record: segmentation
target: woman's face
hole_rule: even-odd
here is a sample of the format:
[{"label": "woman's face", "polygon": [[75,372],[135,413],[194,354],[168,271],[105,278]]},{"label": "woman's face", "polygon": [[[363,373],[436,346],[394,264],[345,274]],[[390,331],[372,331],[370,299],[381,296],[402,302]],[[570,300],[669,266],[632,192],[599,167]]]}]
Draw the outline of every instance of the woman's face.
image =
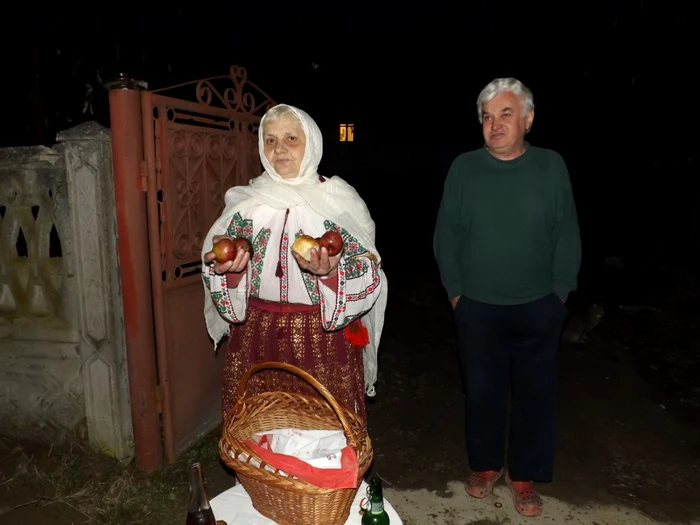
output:
[{"label": "woman's face", "polygon": [[264,124],[264,154],[274,169],[281,177],[289,179],[296,177],[299,173],[305,150],[306,138],[300,123],[293,117],[286,115],[276,122]]}]

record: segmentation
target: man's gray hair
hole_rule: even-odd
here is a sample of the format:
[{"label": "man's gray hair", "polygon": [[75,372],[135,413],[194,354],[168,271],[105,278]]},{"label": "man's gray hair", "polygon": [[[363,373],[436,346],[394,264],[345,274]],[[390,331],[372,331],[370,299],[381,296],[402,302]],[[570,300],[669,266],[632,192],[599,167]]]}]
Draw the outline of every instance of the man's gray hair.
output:
[{"label": "man's gray hair", "polygon": [[497,95],[503,92],[510,91],[517,95],[521,101],[524,116],[534,110],[534,99],[531,90],[518,80],[514,78],[498,78],[489,83],[480,93],[477,100],[477,107],[479,122],[483,124],[483,105],[491,100]]}]

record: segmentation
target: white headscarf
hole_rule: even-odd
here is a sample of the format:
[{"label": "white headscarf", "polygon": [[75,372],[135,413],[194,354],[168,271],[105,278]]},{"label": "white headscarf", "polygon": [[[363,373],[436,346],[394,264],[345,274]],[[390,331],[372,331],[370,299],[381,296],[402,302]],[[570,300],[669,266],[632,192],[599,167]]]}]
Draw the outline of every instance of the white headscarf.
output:
[{"label": "white headscarf", "polygon": [[[292,106],[281,104],[289,109],[298,117],[306,136],[305,151],[297,178],[286,179],[277,174],[264,153],[264,127],[266,115],[261,120],[259,131],[259,155],[265,171],[245,186],[235,186],[229,189],[225,196],[225,208],[206,236],[203,246],[202,256],[211,249],[213,236],[225,234],[232,216],[239,211],[244,218],[255,206],[266,205],[282,211],[305,203],[323,217],[344,228],[381,263],[381,258],[375,246],[375,224],[365,203],[353,187],[338,176],[333,176],[321,182],[318,171],[323,151],[322,134],[314,120],[304,111]],[[365,387],[367,395],[374,396],[377,377],[377,353],[383,327],[387,298],[387,281],[385,273],[380,269],[380,275],[382,284],[380,294],[372,309],[360,319],[368,331],[370,341],[364,351]],[[205,284],[205,319],[209,333],[216,345],[229,331],[229,323],[219,315]]]}]

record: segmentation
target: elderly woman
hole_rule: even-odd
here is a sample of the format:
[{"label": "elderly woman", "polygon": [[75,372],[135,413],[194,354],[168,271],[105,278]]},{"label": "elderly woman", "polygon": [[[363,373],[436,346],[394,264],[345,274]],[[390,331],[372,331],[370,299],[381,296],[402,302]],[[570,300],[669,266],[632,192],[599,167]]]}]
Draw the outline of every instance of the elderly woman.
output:
[{"label": "elderly woman", "polygon": [[[365,393],[373,396],[377,365],[377,348],[381,334],[386,303],[386,280],[375,245],[375,225],[364,202],[353,188],[339,177],[324,178],[317,171],[322,155],[322,135],[316,123],[301,109],[281,104],[270,109],[262,119],[259,132],[259,152],[265,171],[247,185],[230,188],[225,197],[225,209],[204,240],[202,269],[205,292],[205,318],[210,335],[216,344],[229,333],[223,392],[224,416],[234,406],[237,387],[242,376],[252,365],[266,361],[282,361],[306,370],[328,389],[340,403],[365,418]],[[252,376],[247,388],[249,395],[267,391],[316,392],[302,380],[284,371],[264,370]],[[340,233],[344,242],[343,251],[331,257],[326,248],[312,249],[305,259],[291,248],[301,234],[319,238],[329,229]],[[225,237],[246,237],[253,246],[252,256],[241,250],[233,260],[218,265],[212,250],[213,244]]]}]

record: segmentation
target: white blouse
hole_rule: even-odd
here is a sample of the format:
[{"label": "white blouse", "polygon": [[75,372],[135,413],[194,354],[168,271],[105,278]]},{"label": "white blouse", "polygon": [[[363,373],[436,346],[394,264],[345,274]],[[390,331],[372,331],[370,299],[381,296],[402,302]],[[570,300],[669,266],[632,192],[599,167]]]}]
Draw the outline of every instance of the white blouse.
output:
[{"label": "white blouse", "polygon": [[[238,213],[231,218],[228,229],[228,235],[234,237],[246,236],[253,246],[253,255],[246,271],[237,288],[228,289],[225,276],[218,276],[210,265],[203,265],[203,279],[221,316],[233,324],[245,321],[249,296],[273,302],[320,305],[324,328],[329,331],[342,328],[371,309],[379,295],[382,284],[377,264],[364,247],[341,226],[326,220],[307,205],[299,206],[286,210],[279,210],[266,205],[255,207],[248,217],[243,217]],[[344,239],[344,247],[338,267],[338,288],[326,285],[319,277],[300,268],[290,250],[295,239],[303,234],[319,238],[329,229],[337,230]]]}]

